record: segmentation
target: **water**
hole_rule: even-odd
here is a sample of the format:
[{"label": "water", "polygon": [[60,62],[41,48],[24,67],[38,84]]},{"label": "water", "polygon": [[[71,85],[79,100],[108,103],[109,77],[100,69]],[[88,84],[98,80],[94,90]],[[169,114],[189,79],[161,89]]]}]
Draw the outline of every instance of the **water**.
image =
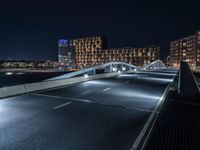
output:
[{"label": "water", "polygon": [[17,85],[21,84],[32,83],[39,82],[44,80],[47,79],[61,75],[68,73],[70,72],[22,72],[18,71],[10,72],[6,72],[2,71],[1,73],[0,71],[0,87],[4,87]]}]

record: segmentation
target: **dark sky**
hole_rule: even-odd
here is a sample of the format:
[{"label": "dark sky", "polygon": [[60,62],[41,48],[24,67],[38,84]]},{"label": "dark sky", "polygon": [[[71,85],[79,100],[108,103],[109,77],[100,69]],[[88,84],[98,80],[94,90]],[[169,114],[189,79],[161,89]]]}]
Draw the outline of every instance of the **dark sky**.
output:
[{"label": "dark sky", "polygon": [[161,54],[162,58],[168,55],[169,51],[169,42],[173,40],[189,34],[193,34],[196,30],[200,30],[200,2],[196,1],[162,1],[164,0],[157,1],[147,0],[149,1],[135,0],[55,0],[0,0],[0,60],[9,58],[14,59],[39,60],[51,59],[56,61],[57,57],[57,40],[60,38],[68,38],[95,35],[104,35],[108,37],[108,43],[110,48],[119,47],[138,47],[148,45],[159,45],[161,48]]}]

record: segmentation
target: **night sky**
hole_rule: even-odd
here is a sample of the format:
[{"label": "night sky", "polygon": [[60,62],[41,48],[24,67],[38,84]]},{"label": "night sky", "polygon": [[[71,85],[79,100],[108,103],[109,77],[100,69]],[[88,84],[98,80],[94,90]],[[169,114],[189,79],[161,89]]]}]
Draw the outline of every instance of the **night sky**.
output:
[{"label": "night sky", "polygon": [[149,45],[159,45],[161,48],[161,58],[163,58],[169,54],[169,42],[186,35],[193,34],[196,30],[200,30],[200,2],[196,1],[190,1],[186,2],[182,1],[169,1],[165,2],[161,0],[157,1],[127,0],[56,0],[52,1],[42,0],[0,0],[0,60],[5,60],[9,58],[13,60],[25,59],[26,60],[47,60],[45,59],[57,60],[57,40],[61,38],[74,38],[84,36],[103,35],[108,37],[108,45],[110,48],[125,47],[137,47]]}]

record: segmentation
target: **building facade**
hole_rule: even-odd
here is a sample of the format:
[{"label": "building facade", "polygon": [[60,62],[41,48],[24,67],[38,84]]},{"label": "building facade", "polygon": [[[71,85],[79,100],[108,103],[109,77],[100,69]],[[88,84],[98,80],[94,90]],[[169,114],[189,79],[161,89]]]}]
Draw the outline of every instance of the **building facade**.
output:
[{"label": "building facade", "polygon": [[108,48],[107,47],[107,41],[106,37],[96,36],[98,37],[88,37],[75,39],[63,40],[59,40],[58,45],[58,57],[59,63],[63,65],[63,66],[70,67],[78,66],[85,67],[94,64],[94,65],[99,63],[97,63],[98,54],[101,53],[100,50]]},{"label": "building facade", "polygon": [[195,68],[199,68],[200,66],[200,31],[198,31],[193,35],[192,35],[170,42],[170,62],[172,67],[179,68],[180,66],[180,61],[186,61],[191,66],[189,67]]},{"label": "building facade", "polygon": [[158,59],[159,59],[160,49],[158,46],[150,46],[139,48],[118,48],[108,49],[107,46],[107,38],[99,36],[97,37],[89,37],[74,39],[67,40],[63,41],[64,40],[59,40],[59,46],[58,44],[59,54],[59,63],[67,67],[71,67],[78,66],[82,68],[94,65],[101,64],[112,61],[121,61],[138,66],[142,66]]},{"label": "building facade", "polygon": [[76,63],[78,66],[87,67],[87,66],[99,64],[99,57],[102,52],[102,50],[107,48],[107,41],[106,37],[88,37],[84,38],[76,39],[74,40],[76,44],[75,43],[76,59]]},{"label": "building facade", "polygon": [[62,39],[58,41],[58,61],[61,66],[63,66],[67,67],[72,66],[72,68],[75,64],[76,57],[76,53],[75,46],[72,46],[75,44],[71,44],[71,41],[69,40]]},{"label": "building facade", "polygon": [[100,56],[99,54],[99,59],[98,63],[100,64],[112,61],[120,61],[124,62],[138,66],[142,66],[150,63],[151,62],[156,60],[159,59],[159,51],[160,51],[159,47],[153,46],[147,46],[149,47],[137,48],[118,48],[108,49],[102,50]]}]

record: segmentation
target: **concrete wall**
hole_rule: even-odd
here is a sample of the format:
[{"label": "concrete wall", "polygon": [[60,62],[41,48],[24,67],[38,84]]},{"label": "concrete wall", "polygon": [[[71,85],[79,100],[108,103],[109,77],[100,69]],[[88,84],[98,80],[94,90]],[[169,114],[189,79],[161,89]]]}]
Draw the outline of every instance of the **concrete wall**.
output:
[{"label": "concrete wall", "polygon": [[16,85],[18,86],[13,86],[0,88],[0,98],[8,97],[11,96],[18,95],[26,93],[26,90],[24,85]]},{"label": "concrete wall", "polygon": [[[3,98],[18,95],[25,94],[27,93],[34,92],[42,90],[49,89],[57,87],[69,85],[78,83],[86,81],[98,79],[102,78],[106,78],[116,76],[123,73],[114,72],[113,73],[109,73],[93,75],[86,77],[88,78],[81,76],[82,77],[77,77],[65,79],[49,81],[45,81],[36,83],[27,84],[14,86],[0,88],[0,98]],[[126,71],[128,72],[123,72],[125,73],[129,73],[134,71]]]}]

